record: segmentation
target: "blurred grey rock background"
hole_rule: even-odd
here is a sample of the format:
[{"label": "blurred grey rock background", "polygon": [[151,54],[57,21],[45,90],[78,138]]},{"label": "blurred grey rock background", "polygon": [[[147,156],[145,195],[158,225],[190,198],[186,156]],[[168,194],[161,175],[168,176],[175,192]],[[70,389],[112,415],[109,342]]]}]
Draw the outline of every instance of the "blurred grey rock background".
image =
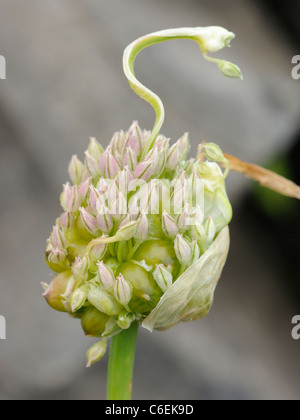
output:
[{"label": "blurred grey rock background", "polygon": [[[203,61],[197,46],[187,41],[172,41],[149,49],[138,58],[136,68],[138,77],[162,97],[166,108],[166,119],[163,132],[175,141],[186,131],[190,132],[194,155],[198,143],[205,138],[219,143],[225,151],[246,160],[263,163],[287,149],[299,128],[299,82],[291,78],[291,58],[297,53],[265,9],[263,13],[257,3],[249,0],[109,0],[62,1],[56,0],[0,0],[0,53],[7,59],[7,81],[0,81],[0,187],[1,197],[0,220],[1,243],[0,262],[0,313],[7,319],[7,341],[0,341],[0,399],[105,399],[106,361],[85,371],[84,355],[91,342],[84,337],[77,322],[49,309],[41,298],[40,281],[50,281],[51,274],[42,260],[45,241],[59,212],[59,194],[67,176],[67,165],[73,153],[82,155],[92,135],[106,146],[115,130],[127,129],[135,118],[146,128],[152,128],[154,116],[150,107],[133,94],[122,71],[122,53],[127,44],[139,36],[167,27],[221,25],[237,33],[232,48],[218,54],[241,65],[245,78],[244,82],[224,79],[215,67]],[[291,301],[276,258],[266,258],[266,243],[239,208],[244,192],[252,184],[232,174],[227,186],[237,212],[232,227],[232,247],[230,257],[216,296],[214,308],[207,319],[176,327],[164,333],[141,331],[137,354],[134,399],[298,399],[300,388],[300,344],[291,339],[291,318],[300,311],[296,301]]]}]

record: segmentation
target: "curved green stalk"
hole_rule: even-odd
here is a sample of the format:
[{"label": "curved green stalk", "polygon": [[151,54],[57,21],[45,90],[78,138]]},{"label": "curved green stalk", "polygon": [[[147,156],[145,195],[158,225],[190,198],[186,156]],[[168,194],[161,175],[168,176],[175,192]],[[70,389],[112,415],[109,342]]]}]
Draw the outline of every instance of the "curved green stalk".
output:
[{"label": "curved green stalk", "polygon": [[134,69],[134,65],[137,55],[144,49],[149,46],[166,41],[174,39],[190,39],[196,41],[199,45],[206,60],[215,62],[219,67],[222,73],[228,77],[237,77],[242,78],[241,70],[235,64],[222,60],[212,58],[207,55],[208,52],[216,52],[228,45],[229,47],[230,41],[236,36],[222,27],[211,27],[203,28],[199,27],[197,28],[184,28],[164,30],[147,35],[138,39],[129,45],[124,51],[123,64],[124,72],[128,80],[130,85],[135,92],[152,106],[156,114],[156,120],[150,137],[144,149],[142,158],[144,158],[149,151],[153,146],[154,142],[160,131],[164,121],[165,113],[163,104],[160,98],[154,93],[137,80]]},{"label": "curved green stalk", "polygon": [[134,322],[128,330],[125,330],[112,338],[108,368],[107,389],[107,400],[131,400],[133,371],[134,367],[135,351],[138,327],[138,323]]}]

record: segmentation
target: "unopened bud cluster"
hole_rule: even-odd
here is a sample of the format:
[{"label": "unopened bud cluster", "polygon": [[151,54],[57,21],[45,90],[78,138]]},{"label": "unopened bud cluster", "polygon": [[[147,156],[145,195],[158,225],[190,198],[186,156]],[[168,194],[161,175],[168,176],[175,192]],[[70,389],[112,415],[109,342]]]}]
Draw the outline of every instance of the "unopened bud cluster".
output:
[{"label": "unopened bud cluster", "polygon": [[165,293],[169,291],[179,278],[208,251],[221,230],[230,222],[232,211],[225,190],[223,165],[225,160],[221,151],[214,143],[203,146],[203,158],[199,160],[187,160],[190,147],[187,133],[170,147],[169,138],[159,135],[148,152],[146,146],[151,132],[142,131],[135,121],[128,131],[115,133],[108,147],[104,150],[96,139],[92,138],[83,162],[74,155],[69,166],[69,174],[72,182],[64,185],[60,200],[63,212],[57,220],[46,245],[46,260],[49,266],[57,275],[49,286],[45,286],[45,297],[50,306],[58,311],[67,312],[80,320],[86,336],[103,338],[102,343],[94,346],[89,353],[89,364],[99,359],[105,353],[107,337],[129,327],[133,321],[142,322],[156,307]]}]

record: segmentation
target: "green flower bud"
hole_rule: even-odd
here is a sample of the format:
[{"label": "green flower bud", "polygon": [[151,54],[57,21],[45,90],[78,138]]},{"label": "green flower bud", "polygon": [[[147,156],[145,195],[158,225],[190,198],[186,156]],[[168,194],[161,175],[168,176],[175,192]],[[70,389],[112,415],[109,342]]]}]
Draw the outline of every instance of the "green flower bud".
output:
[{"label": "green flower bud", "polygon": [[84,313],[81,319],[81,325],[84,332],[86,336],[91,337],[101,337],[105,330],[107,324],[109,320],[109,316],[99,311],[95,307],[91,306],[84,310]]},{"label": "green flower bud", "polygon": [[72,294],[70,298],[70,306],[72,310],[73,313],[78,311],[82,308],[85,303],[87,299],[88,293],[88,285],[84,285],[79,288],[76,289]]},{"label": "green flower bud", "polygon": [[161,264],[156,266],[156,268],[153,273],[153,276],[156,282],[162,291],[165,292],[172,286],[173,281],[173,277],[170,271]]},{"label": "green flower bud", "polygon": [[192,250],[190,245],[183,237],[183,235],[179,234],[176,236],[175,243],[175,252],[180,263],[184,266],[188,266],[190,263],[192,259]]},{"label": "green flower bud", "polygon": [[106,291],[95,284],[89,283],[88,298],[89,303],[101,312],[110,316],[114,316],[119,314],[122,310],[122,307],[113,296],[109,295]]},{"label": "green flower bud", "polygon": [[232,63],[228,61],[221,60],[218,65],[223,75],[230,78],[238,78],[243,79],[243,76],[241,71],[239,67],[233,63]]},{"label": "green flower bud", "polygon": [[99,361],[105,354],[107,347],[107,341],[108,340],[104,339],[103,340],[95,344],[88,350],[87,355],[87,367],[91,367],[91,365]]},{"label": "green flower bud", "polygon": [[62,297],[65,293],[68,287],[69,283],[72,278],[72,274],[71,271],[64,271],[64,272],[55,277],[45,292],[43,296],[46,300],[49,306],[57,311],[62,312],[67,312],[66,308],[63,302],[64,298]]},{"label": "green flower bud", "polygon": [[154,308],[158,301],[161,295],[161,292],[151,274],[139,265],[135,263],[131,262],[127,262],[122,264],[119,269],[122,276],[131,286],[132,290],[132,296],[128,305],[131,310],[135,313],[142,313],[147,312]]},{"label": "green flower bud", "polygon": [[132,314],[125,311],[118,315],[117,324],[122,330],[124,330],[128,329],[135,320],[135,316]]}]

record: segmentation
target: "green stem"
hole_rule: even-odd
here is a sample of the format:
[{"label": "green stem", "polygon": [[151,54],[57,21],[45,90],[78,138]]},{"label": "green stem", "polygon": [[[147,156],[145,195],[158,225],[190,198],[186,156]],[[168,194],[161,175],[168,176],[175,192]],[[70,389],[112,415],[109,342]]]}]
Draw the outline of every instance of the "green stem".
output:
[{"label": "green stem", "polygon": [[230,77],[242,77],[238,67],[233,65],[236,72],[233,76],[232,66],[231,63],[213,58],[211,58],[206,54],[209,52],[216,52],[228,45],[229,47],[230,40],[234,38],[234,34],[220,27],[209,27],[205,28],[200,27],[196,28],[182,28],[165,30],[153,33],[140,38],[129,45],[124,51],[123,64],[124,72],[134,92],[150,104],[153,108],[156,114],[156,120],[151,134],[143,152],[142,158],[145,158],[146,154],[151,150],[164,122],[165,113],[163,104],[160,98],[154,93],[137,80],[134,69],[134,65],[137,55],[144,49],[149,46],[174,39],[189,39],[197,42],[201,49],[205,59],[221,65],[229,64],[231,71]]},{"label": "green stem", "polygon": [[138,323],[134,322],[128,330],[125,330],[112,338],[108,368],[107,389],[107,400],[131,400],[132,386],[132,380],[134,367],[135,351],[138,328]]}]

